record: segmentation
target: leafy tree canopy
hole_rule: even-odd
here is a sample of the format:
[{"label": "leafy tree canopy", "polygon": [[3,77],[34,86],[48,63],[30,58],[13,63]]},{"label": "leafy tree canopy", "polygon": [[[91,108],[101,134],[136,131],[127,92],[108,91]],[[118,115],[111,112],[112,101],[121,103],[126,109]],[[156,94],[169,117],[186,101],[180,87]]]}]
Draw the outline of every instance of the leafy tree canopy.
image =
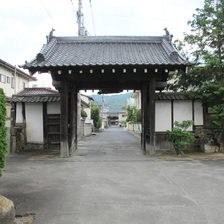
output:
[{"label": "leafy tree canopy", "polygon": [[126,122],[140,123],[141,121],[141,110],[138,110],[135,106],[131,107],[129,104],[127,108],[126,107],[127,113],[127,117]]},{"label": "leafy tree canopy", "polygon": [[85,119],[88,115],[87,114],[82,108],[81,113],[81,117]]},{"label": "leafy tree canopy", "polygon": [[91,119],[93,119],[94,124],[96,128],[100,128],[102,123],[102,120],[100,118],[100,111],[99,107],[92,102],[91,105]]},{"label": "leafy tree canopy", "polygon": [[190,46],[192,61],[193,59],[193,64],[188,72],[182,71],[170,75],[168,79],[175,79],[174,83],[169,85],[169,89],[176,91],[181,91],[188,92],[188,95],[195,98],[212,109],[215,113],[213,123],[215,127],[224,129],[223,122],[220,121],[224,118],[224,104],[224,46],[223,48],[224,40],[224,0],[204,0],[204,7],[201,9],[197,8],[192,20],[188,22],[192,29],[192,34],[185,34],[184,42],[181,43],[179,50],[181,50],[182,46],[186,45]]}]

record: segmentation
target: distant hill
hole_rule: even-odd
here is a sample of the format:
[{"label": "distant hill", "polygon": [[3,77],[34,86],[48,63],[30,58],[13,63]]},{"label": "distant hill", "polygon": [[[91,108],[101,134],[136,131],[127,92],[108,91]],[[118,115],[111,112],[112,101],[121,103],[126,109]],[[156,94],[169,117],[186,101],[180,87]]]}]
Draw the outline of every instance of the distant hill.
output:
[{"label": "distant hill", "polygon": [[[122,109],[125,105],[126,100],[132,96],[133,92],[128,92],[130,93],[120,94],[108,95],[104,95],[104,99],[105,99],[104,105],[110,108],[110,112],[113,113],[117,113],[118,110]],[[102,104],[102,95],[88,95],[91,97],[95,100],[94,103],[98,104]]]}]

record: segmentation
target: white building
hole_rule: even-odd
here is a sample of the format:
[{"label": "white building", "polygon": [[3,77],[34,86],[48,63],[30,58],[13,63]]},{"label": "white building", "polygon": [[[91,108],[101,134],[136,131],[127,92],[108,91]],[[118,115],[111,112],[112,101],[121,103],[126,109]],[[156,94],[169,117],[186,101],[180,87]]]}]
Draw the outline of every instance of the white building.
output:
[{"label": "white building", "polygon": [[[1,59],[0,60],[0,88],[2,88],[4,92],[7,99],[7,100],[14,94],[24,89],[24,88],[29,86],[29,82],[32,81],[36,81],[36,78],[31,76],[15,66],[12,65]],[[8,128],[7,133],[7,140],[8,146],[9,148],[10,142],[10,118],[11,106],[9,102],[7,102],[6,106],[7,112],[6,127]]]},{"label": "white building", "polygon": [[31,76],[20,69],[0,59],[0,88],[2,88],[3,89],[6,96],[9,97],[10,97],[23,89],[29,86],[29,82],[32,81],[36,81],[36,78]]}]

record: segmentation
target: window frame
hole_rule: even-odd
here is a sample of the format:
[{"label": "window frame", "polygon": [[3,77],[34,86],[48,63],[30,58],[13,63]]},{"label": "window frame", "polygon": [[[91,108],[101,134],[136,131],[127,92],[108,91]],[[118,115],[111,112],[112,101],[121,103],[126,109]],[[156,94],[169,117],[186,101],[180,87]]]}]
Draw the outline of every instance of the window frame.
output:
[{"label": "window frame", "polygon": [[15,87],[15,77],[13,73],[11,75],[11,88],[14,89]]},{"label": "window frame", "polygon": [[6,80],[9,85],[10,83],[10,78],[11,77],[7,76]]},{"label": "window frame", "polygon": [[0,82],[5,83],[6,83],[6,76],[4,74],[0,74]]}]

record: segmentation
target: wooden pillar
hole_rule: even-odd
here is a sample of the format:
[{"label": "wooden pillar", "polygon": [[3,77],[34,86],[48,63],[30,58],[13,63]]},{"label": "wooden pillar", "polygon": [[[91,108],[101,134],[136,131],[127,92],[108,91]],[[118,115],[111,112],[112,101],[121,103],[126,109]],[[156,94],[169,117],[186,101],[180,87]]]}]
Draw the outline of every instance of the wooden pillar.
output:
[{"label": "wooden pillar", "polygon": [[47,150],[48,148],[48,134],[47,119],[47,102],[44,102],[43,105],[43,126],[44,142],[44,149]]},{"label": "wooden pillar", "polygon": [[78,139],[77,138],[77,90],[76,86],[72,86],[71,89],[70,106],[70,133],[69,150],[69,154],[72,155],[77,148]]},{"label": "wooden pillar", "polygon": [[155,97],[156,81],[155,76],[152,76],[150,79],[148,95],[149,101],[149,112],[148,116],[149,128],[149,137],[147,140],[147,147],[149,150],[150,155],[153,156],[155,153]]},{"label": "wooden pillar", "polygon": [[142,89],[141,97],[142,101],[142,141],[141,143],[143,154],[146,154],[146,133],[147,127],[146,123],[147,115],[147,84],[143,84]]},{"label": "wooden pillar", "polygon": [[69,155],[68,136],[68,85],[67,80],[62,80],[61,83],[61,101],[60,108],[61,106],[60,123],[60,156],[63,157],[68,157]]},{"label": "wooden pillar", "polygon": [[144,126],[144,114],[143,110],[144,112],[143,105],[143,95],[142,97],[143,91],[143,87],[142,85],[141,92],[141,145],[142,151],[144,147],[143,146],[143,140]]}]

